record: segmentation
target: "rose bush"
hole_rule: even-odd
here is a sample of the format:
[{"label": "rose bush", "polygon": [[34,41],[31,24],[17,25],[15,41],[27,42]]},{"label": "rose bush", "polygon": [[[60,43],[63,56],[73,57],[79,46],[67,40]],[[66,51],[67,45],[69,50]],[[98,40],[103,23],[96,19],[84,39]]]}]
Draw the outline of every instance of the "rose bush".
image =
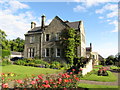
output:
[{"label": "rose bush", "polygon": [[[77,82],[80,81],[79,76],[78,78],[78,74],[74,74],[73,72],[69,73],[61,73],[57,74],[49,75],[46,76],[42,74],[43,75],[39,75],[36,77],[35,78],[34,74],[32,78],[28,78],[23,80],[17,80],[13,81],[16,82],[13,84],[16,84],[12,86],[15,86],[12,88],[77,88]],[[9,87],[8,83],[4,82],[2,83],[2,88],[9,88]],[[73,71],[75,71],[74,69]],[[4,79],[2,80],[4,81]]]}]

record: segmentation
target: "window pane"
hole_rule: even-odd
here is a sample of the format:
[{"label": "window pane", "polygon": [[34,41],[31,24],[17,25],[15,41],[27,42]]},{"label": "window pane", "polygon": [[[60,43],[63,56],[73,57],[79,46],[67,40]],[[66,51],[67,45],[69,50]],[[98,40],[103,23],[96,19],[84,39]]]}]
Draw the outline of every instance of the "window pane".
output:
[{"label": "window pane", "polygon": [[49,56],[49,48],[46,48],[46,56]]},{"label": "window pane", "polygon": [[57,48],[57,56],[60,56],[60,49]]},{"label": "window pane", "polygon": [[46,41],[49,41],[49,34],[46,34]]}]

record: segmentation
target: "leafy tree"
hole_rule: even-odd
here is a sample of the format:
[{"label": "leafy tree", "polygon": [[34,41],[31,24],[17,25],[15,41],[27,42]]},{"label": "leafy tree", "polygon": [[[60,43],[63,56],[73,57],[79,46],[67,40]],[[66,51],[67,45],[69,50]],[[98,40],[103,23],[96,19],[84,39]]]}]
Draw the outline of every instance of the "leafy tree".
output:
[{"label": "leafy tree", "polygon": [[0,28],[0,45],[1,43],[0,47],[1,45],[2,49],[9,50],[10,45],[9,47],[9,41],[5,38],[7,37],[6,33],[2,30]]},{"label": "leafy tree", "polygon": [[113,55],[108,56],[106,59],[106,63],[105,61],[106,65],[110,65],[114,64],[114,60],[115,60]]},{"label": "leafy tree", "polygon": [[10,45],[11,51],[15,51],[22,52],[24,51],[24,40],[18,37],[17,39],[14,39],[10,41]]}]

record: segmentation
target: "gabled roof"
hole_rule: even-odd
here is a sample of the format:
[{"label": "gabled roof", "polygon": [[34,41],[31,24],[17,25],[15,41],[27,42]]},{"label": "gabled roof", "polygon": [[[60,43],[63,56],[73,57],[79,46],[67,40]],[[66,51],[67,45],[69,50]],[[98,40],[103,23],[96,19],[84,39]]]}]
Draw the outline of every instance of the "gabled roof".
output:
[{"label": "gabled roof", "polygon": [[74,22],[67,22],[66,24],[70,27],[76,29],[78,29],[80,25],[81,21],[78,21]]},{"label": "gabled roof", "polygon": [[[62,22],[61,23],[67,27],[73,28],[74,29],[78,29],[81,23],[81,21],[71,22],[67,21],[67,22],[62,20],[62,19],[57,16],[54,17]],[[44,30],[41,29],[41,26],[37,27],[36,27],[30,30],[29,30],[27,34],[38,33],[42,33]],[[50,25],[48,25],[44,27],[45,29]]]}]

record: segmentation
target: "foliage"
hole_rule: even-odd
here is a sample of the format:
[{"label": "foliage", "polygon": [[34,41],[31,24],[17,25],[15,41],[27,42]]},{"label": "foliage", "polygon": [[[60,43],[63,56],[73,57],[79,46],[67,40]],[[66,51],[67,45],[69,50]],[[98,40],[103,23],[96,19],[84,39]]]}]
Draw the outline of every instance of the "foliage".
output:
[{"label": "foliage", "polygon": [[2,58],[9,57],[10,53],[11,55],[10,50],[6,50],[2,49],[2,50],[0,48],[0,53],[2,51]]},{"label": "foliage", "polygon": [[106,59],[106,63],[105,61],[106,65],[113,65],[114,64],[114,60],[115,60],[113,55],[110,56],[109,55]]},{"label": "foliage", "polygon": [[0,44],[1,42],[2,49],[9,50],[9,41],[5,38],[7,37],[6,33],[2,30],[0,28]]},{"label": "foliage", "polygon": [[117,77],[110,71],[107,71],[108,75],[109,76],[98,76],[98,70],[100,69],[95,69],[93,70],[81,78],[81,80],[86,80],[95,81],[99,81],[108,82],[112,82],[117,81]]},{"label": "foliage", "polygon": [[72,67],[73,64],[73,60],[76,55],[76,51],[79,44],[80,46],[80,35],[76,33],[78,32],[74,30],[75,29],[70,28],[66,30],[65,29],[62,33],[62,37],[61,35],[62,39],[63,43],[62,43],[64,47],[64,54],[67,61]]},{"label": "foliage", "polygon": [[98,76],[108,76],[107,69],[108,68],[102,67],[100,68],[99,68],[98,72]]},{"label": "foliage", "polygon": [[56,61],[53,61],[52,63],[51,61],[50,68],[53,68],[60,69],[61,65],[60,62]]},{"label": "foliage", "polygon": [[11,51],[23,52],[24,50],[24,40],[18,37],[17,39],[10,40],[9,43],[10,43],[10,47]]},{"label": "foliage", "polygon": [[[42,73],[42,75],[38,75],[38,77],[35,77],[34,74],[32,78],[28,78],[23,80],[17,80],[13,81],[15,82],[15,85],[13,85],[14,87],[12,88],[32,88],[30,89],[35,88],[41,89],[42,88],[46,89],[51,88],[77,88],[77,82],[80,80],[78,76],[73,74],[72,71],[70,74],[66,73],[62,73],[64,74],[60,73],[55,75],[56,74],[44,76]],[[9,88],[9,84],[5,82],[3,83],[2,84],[2,88]],[[1,80],[4,81],[4,79]]]},{"label": "foliage", "polygon": [[0,62],[0,65],[5,66],[6,65],[10,65],[12,63],[7,59],[2,59],[2,62]]}]

